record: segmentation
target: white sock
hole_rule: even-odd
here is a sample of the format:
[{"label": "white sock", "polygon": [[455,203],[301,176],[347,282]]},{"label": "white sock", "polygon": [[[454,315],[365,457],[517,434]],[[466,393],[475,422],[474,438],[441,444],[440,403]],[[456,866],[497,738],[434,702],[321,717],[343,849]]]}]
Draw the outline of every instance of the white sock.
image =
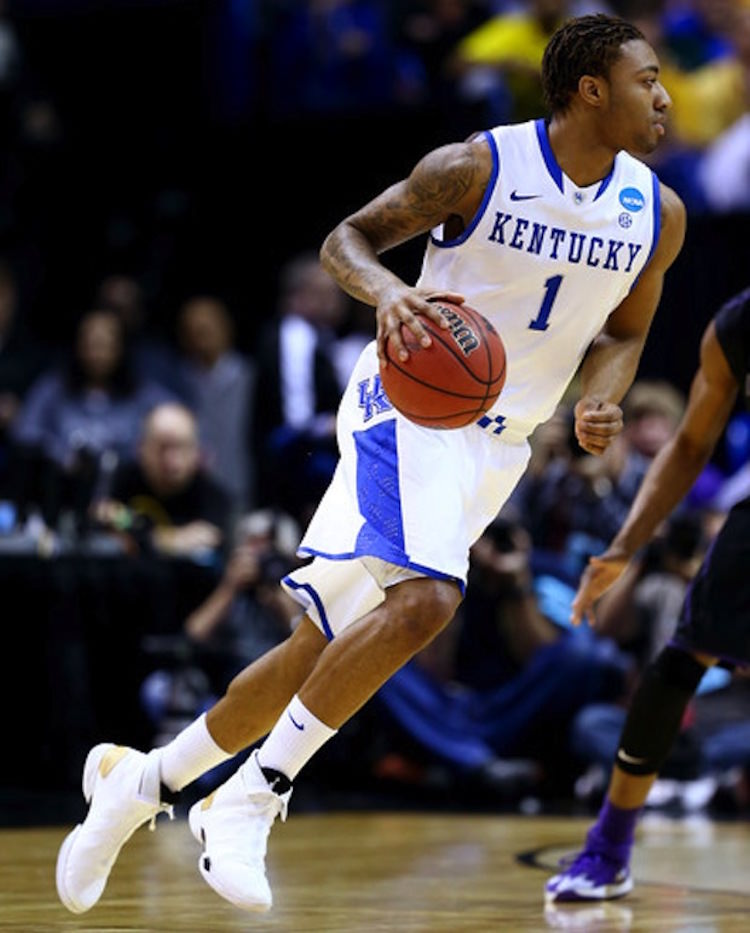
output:
[{"label": "white sock", "polygon": [[325,743],[336,734],[337,730],[329,727],[312,714],[295,695],[260,748],[258,754],[258,761],[261,767],[275,769],[293,780],[301,769]]},{"label": "white sock", "polygon": [[161,749],[160,762],[161,781],[172,791],[179,791],[204,773],[233,756],[218,746],[210,734],[206,724],[206,717],[205,713],[180,732],[174,739]]}]

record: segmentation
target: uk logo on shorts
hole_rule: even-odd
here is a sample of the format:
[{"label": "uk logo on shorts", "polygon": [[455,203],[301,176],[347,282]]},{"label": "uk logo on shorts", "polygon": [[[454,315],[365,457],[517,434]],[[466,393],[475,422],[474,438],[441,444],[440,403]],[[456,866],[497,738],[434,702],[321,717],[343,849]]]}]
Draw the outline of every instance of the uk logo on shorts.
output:
[{"label": "uk logo on shorts", "polygon": [[619,200],[622,206],[627,210],[635,213],[641,210],[645,205],[645,200],[644,195],[636,188],[632,187],[628,187],[620,191]]},{"label": "uk logo on shorts", "polygon": [[390,411],[393,407],[383,388],[380,376],[375,374],[372,381],[368,378],[358,383],[359,400],[358,405],[363,411],[363,421],[367,422],[375,415]]}]

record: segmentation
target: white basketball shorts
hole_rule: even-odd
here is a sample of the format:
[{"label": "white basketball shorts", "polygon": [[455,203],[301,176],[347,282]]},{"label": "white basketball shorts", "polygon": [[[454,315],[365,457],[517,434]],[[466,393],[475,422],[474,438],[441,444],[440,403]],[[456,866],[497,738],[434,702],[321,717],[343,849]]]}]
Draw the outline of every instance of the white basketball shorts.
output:
[{"label": "white basketball shorts", "polygon": [[[326,559],[314,562],[284,578],[285,589],[301,603],[330,638],[383,600],[385,587],[400,581],[395,570],[384,570],[383,564],[411,573],[456,581],[463,590],[468,572],[469,549],[502,508],[526,468],[531,450],[525,437],[501,431],[486,419],[461,429],[439,430],[420,427],[400,415],[391,405],[381,386],[374,341],[363,350],[342,398],[336,423],[340,457],[335,473],[314,514],[300,544],[299,553]],[[378,558],[378,563],[362,562],[362,558]]]}]

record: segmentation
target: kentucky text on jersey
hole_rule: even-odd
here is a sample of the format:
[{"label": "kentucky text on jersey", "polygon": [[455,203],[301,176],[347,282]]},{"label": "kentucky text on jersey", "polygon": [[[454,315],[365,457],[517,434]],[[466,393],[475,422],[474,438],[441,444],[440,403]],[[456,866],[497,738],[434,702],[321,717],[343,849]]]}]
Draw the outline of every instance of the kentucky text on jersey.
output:
[{"label": "kentucky text on jersey", "polygon": [[538,223],[522,216],[496,211],[493,227],[488,239],[503,246],[544,256],[549,259],[574,263],[584,262],[589,266],[615,272],[622,271],[628,273],[642,248],[642,243],[591,236],[559,227]]}]

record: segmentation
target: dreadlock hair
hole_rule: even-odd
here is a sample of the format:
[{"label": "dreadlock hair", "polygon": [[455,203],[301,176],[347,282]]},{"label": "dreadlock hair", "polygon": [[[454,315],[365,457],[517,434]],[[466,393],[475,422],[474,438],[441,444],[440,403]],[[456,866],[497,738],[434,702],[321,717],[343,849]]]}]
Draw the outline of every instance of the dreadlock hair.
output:
[{"label": "dreadlock hair", "polygon": [[545,50],[542,65],[542,83],[545,101],[552,114],[565,111],[577,91],[579,80],[584,75],[606,77],[611,67],[620,56],[622,43],[645,38],[643,34],[635,25],[620,18],[602,14],[593,14],[570,19],[553,34]]}]

